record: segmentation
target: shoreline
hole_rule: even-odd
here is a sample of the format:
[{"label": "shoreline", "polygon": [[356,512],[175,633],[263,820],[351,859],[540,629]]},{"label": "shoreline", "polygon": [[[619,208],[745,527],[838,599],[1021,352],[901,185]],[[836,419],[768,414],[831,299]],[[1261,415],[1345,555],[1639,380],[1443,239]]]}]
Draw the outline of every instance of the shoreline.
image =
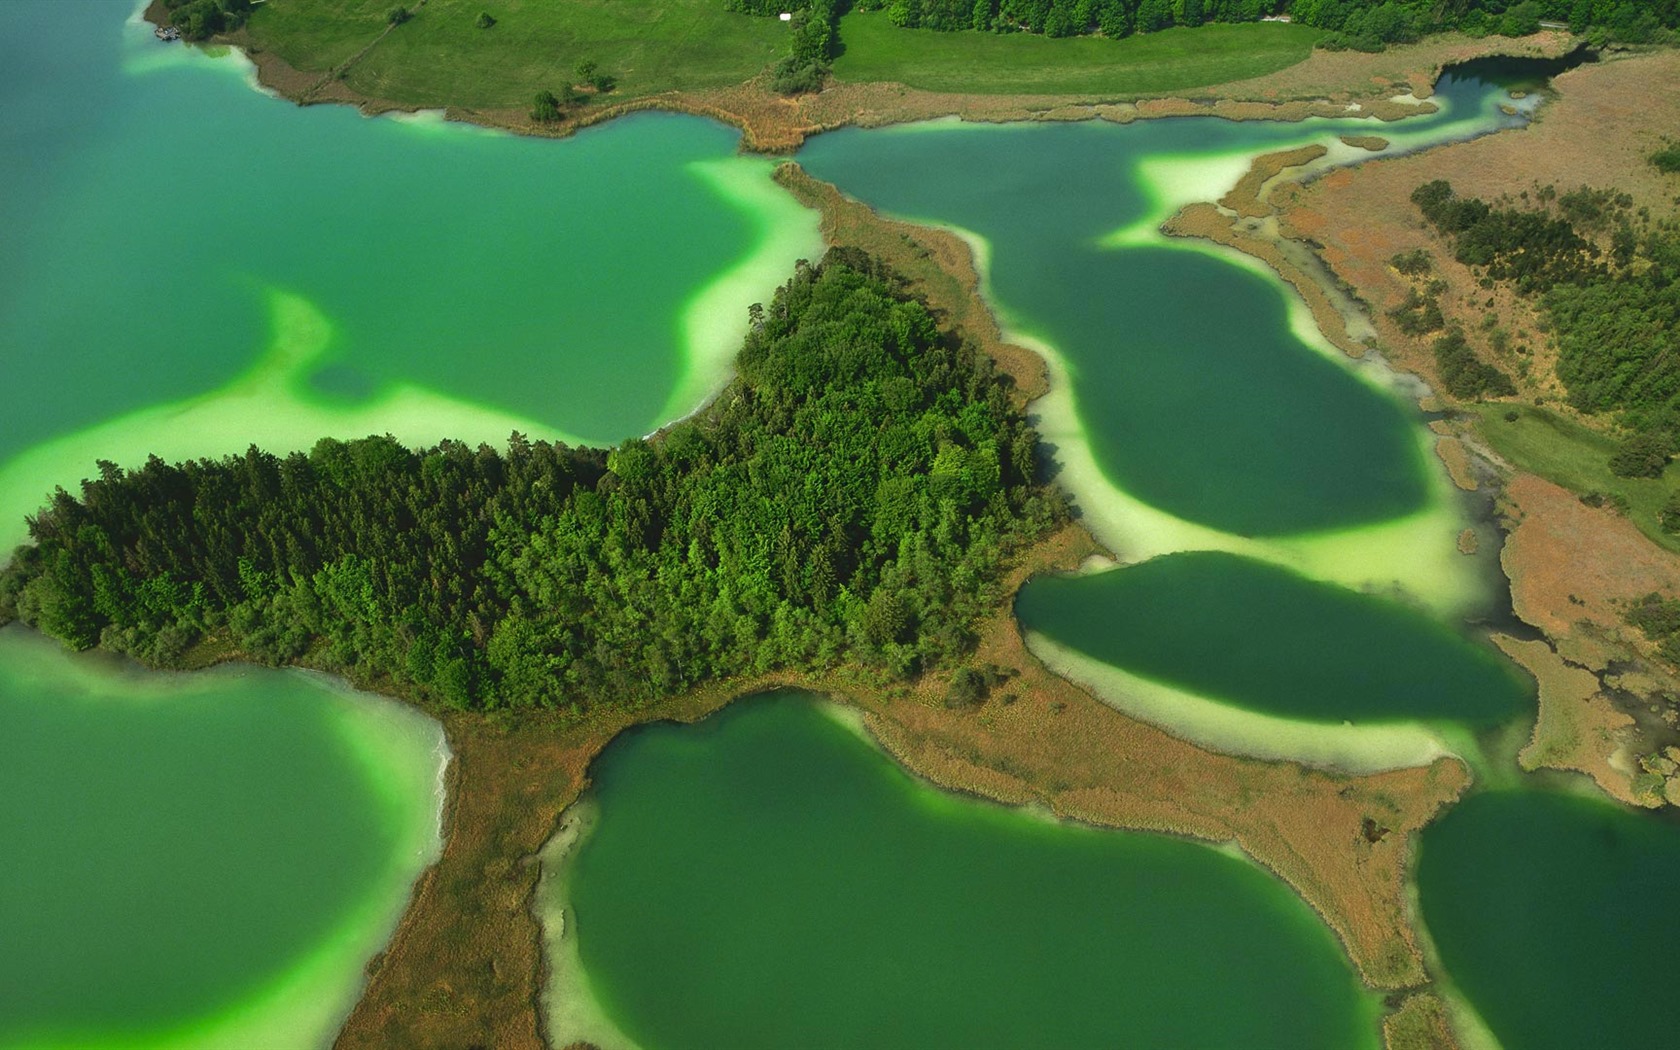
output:
[{"label": "shoreline", "polygon": [[[497,1046],[542,1046],[542,995],[547,975],[535,902],[538,857],[571,806],[587,790],[589,762],[630,725],[653,720],[695,721],[735,700],[770,688],[789,687],[837,698],[859,713],[870,736],[906,770],[938,787],[1099,827],[1170,834],[1216,844],[1232,843],[1291,888],[1335,933],[1361,981],[1372,990],[1415,990],[1429,981],[1405,904],[1411,835],[1469,787],[1469,770],[1455,759],[1362,777],[1210,752],[1115,711],[1082,688],[1056,676],[1027,651],[1007,601],[984,626],[976,659],[1013,669],[1009,691],[1027,693],[1011,703],[992,702],[976,713],[945,710],[940,678],[893,686],[846,669],[819,676],[781,674],[708,686],[641,711],[570,726],[547,718],[499,728],[489,720],[457,715],[445,721],[457,759],[454,833],[369,981],[367,994],[337,1040],[340,1047],[442,1044],[486,1029],[462,1020],[488,1018]],[[979,294],[980,275],[967,243],[950,232],[887,220],[789,164],[775,178],[804,203],[819,209],[824,240],[876,253],[901,273],[948,325],[978,343],[1016,383],[1016,397],[1029,401],[1046,389],[1047,366],[1032,350],[1009,342]],[[1023,555],[1005,589],[1012,593],[1032,572],[1075,568],[1102,548],[1077,524]],[[498,974],[496,957],[508,941],[519,945],[518,979],[485,1002],[435,970],[441,960],[454,974],[479,968],[459,957],[462,939],[478,945],[482,967]],[[500,936],[456,929],[483,907],[462,907],[485,872],[514,880],[496,893]],[[499,834],[509,813],[515,807],[518,834]],[[1233,814],[1229,799],[1253,799],[1252,808]],[[484,751],[503,755],[480,766]]]},{"label": "shoreline", "polygon": [[[875,127],[947,117],[979,122],[1107,120],[1120,123],[1168,117],[1207,116],[1236,121],[1261,120],[1299,122],[1314,118],[1363,118],[1375,121],[1373,132],[1388,123],[1435,111],[1428,99],[1441,72],[1450,65],[1483,57],[1558,57],[1577,48],[1577,38],[1566,32],[1548,29],[1529,37],[1473,39],[1453,32],[1387,50],[1402,65],[1385,76],[1358,76],[1339,69],[1321,73],[1325,82],[1291,83],[1290,75],[1327,53],[1316,50],[1299,64],[1257,77],[1166,94],[973,94],[932,91],[895,83],[829,81],[819,93],[793,96],[775,95],[764,72],[742,83],[721,88],[669,91],[623,100],[553,124],[537,124],[519,107],[473,107],[407,102],[363,94],[349,87],[343,76],[392,29],[388,24],[363,48],[333,70],[305,71],[254,41],[247,26],[209,41],[237,49],[252,63],[255,87],[299,105],[351,104],[367,116],[441,111],[442,119],[535,137],[560,138],[631,113],[656,110],[710,118],[740,130],[744,153],[793,154],[809,136],[850,126]],[[167,21],[161,0],[149,0],[140,18],[155,26]],[[1315,64],[1329,67],[1361,61],[1339,53]]]},{"label": "shoreline", "polygon": [[[543,845],[524,850],[528,833],[539,823],[529,812],[509,813],[521,801],[545,814],[569,790],[573,801],[587,790],[589,763],[619,731],[669,709],[677,721],[692,721],[768,686],[791,685],[827,694],[858,695],[848,706],[861,712],[872,736],[906,769],[936,785],[1000,802],[1042,806],[1059,816],[1105,826],[1174,834],[1206,840],[1207,828],[1231,828],[1255,817],[1218,812],[1219,797],[1212,813],[1150,796],[1134,782],[1111,784],[1098,774],[1082,785],[1062,781],[1058,764],[1038,756],[1039,766],[1024,765],[1019,750],[1061,733],[1039,733],[1034,725],[1013,739],[1001,739],[978,713],[951,713],[935,706],[938,682],[925,682],[897,694],[851,680],[843,673],[824,677],[849,686],[810,686],[780,675],[761,681],[721,684],[663,702],[648,711],[589,725],[563,727],[537,718],[522,726],[496,727],[490,719],[461,718],[443,723],[454,756],[448,767],[446,854],[417,878],[406,910],[386,949],[369,961],[367,988],[337,1039],[337,1046],[386,1045],[392,1042],[434,1043],[455,1040],[463,1032],[482,1034],[484,1014],[473,1014],[461,997],[474,981],[433,980],[419,988],[413,981],[428,977],[428,966],[468,970],[468,960],[450,958],[450,936],[474,924],[470,918],[515,897],[523,906],[529,929],[507,916],[489,932],[466,930],[466,943],[489,949],[473,958],[486,972],[492,991],[507,982],[523,987],[527,951],[535,955],[534,1000],[520,1006],[506,989],[495,994],[495,1046],[543,1045],[545,1020],[541,1000],[547,974],[541,927],[532,909],[542,872],[536,859]],[[708,101],[704,94],[649,97],[605,108],[559,130],[561,135],[632,112],[648,109],[695,113],[742,129],[743,148],[767,152],[795,148],[808,135],[849,125],[875,126],[942,115],[983,120],[1145,119],[1164,116],[1207,115],[1233,119],[1303,120],[1313,116],[1348,116],[1345,106],[1299,100],[1281,103],[1163,99],[1123,104],[1057,101],[1042,110],[1027,100],[903,92],[911,97],[889,112],[868,112],[853,85],[838,85],[830,102],[849,109],[840,122],[805,126],[759,118],[751,106],[775,97],[746,91],[733,101]],[[1314,826],[1294,831],[1320,852],[1311,860],[1280,826],[1250,828],[1231,836],[1250,857],[1284,881],[1323,918],[1342,943],[1362,980],[1371,988],[1420,989],[1427,979],[1427,968],[1418,947],[1415,923],[1402,907],[1397,920],[1385,915],[1363,916],[1364,924],[1392,929],[1367,929],[1339,897],[1334,878],[1340,873],[1357,880],[1367,875],[1356,838],[1335,847],[1318,842],[1320,817],[1316,813],[1306,822]],[[1284,763],[1258,763],[1211,754],[1152,728],[1121,719],[1115,741],[1086,735],[1072,745],[1096,743],[1113,754],[1085,755],[1085,773],[1094,775],[1103,759],[1126,766],[1129,747],[1155,761],[1157,775],[1169,778],[1179,791],[1209,793],[1209,784],[1234,782],[1255,793],[1261,803],[1291,802],[1290,794],[1245,783],[1245,774],[1276,780],[1299,769]],[[1372,854],[1386,842],[1388,863],[1397,849],[1401,859],[1398,878],[1378,877],[1377,883],[1405,885],[1410,835],[1462,794],[1468,785],[1468,772],[1450,760],[1440,760],[1403,785],[1430,805],[1420,821],[1370,845]],[[1274,246],[1277,262],[1251,249],[1267,243],[1254,237],[1250,246],[1229,223],[1232,240],[1226,245],[1271,265],[1307,302],[1328,339],[1339,330],[1350,344],[1356,341],[1321,278],[1301,269]],[[298,104],[333,102],[354,104],[369,114],[410,109],[376,99],[359,98],[335,80],[330,86],[348,97],[292,93],[265,78],[265,57],[271,73],[283,75],[286,65],[267,51],[254,56],[259,81]],[[1076,694],[1090,695],[1075,685],[1043,683],[1038,715],[1067,720],[1068,711],[1088,724],[1103,725],[1102,716],[1083,709]],[[517,122],[496,123],[494,112],[448,110],[447,118],[532,134],[539,130]],[[1362,783],[1375,795],[1393,792],[1368,786],[1379,778],[1322,777],[1312,785],[1321,796],[1333,782],[1337,797]],[[563,782],[544,788],[527,777],[523,790],[501,794],[501,779],[537,769]],[[1030,401],[1031,371],[1024,361],[1000,361],[1001,368],[1018,377],[1018,390]],[[462,900],[480,900],[479,912],[455,907],[440,929],[425,930],[427,920]],[[967,323],[980,326],[978,315],[991,316],[983,301],[976,312],[960,303],[960,293],[947,309],[971,317]],[[1007,652],[1010,644],[1006,627],[991,626],[986,644]],[[470,852],[477,837],[483,853],[456,856],[447,873],[444,868],[459,835],[467,839],[461,850]],[[1222,771],[1224,775],[1201,778],[1183,773],[1186,761]],[[1005,343],[1000,331],[990,342],[1006,358],[1010,347],[1033,359],[1033,351]],[[1023,658],[1023,678],[1030,669],[1055,679],[1031,656]],[[1362,886],[1348,893],[1365,893],[1375,907],[1381,887]],[[568,810],[569,802],[555,809],[549,832]],[[1160,762],[1154,748],[1179,756],[1175,762]],[[1419,107],[1390,102],[1405,109],[1397,117],[1422,112]],[[829,211],[822,208],[824,240],[829,239]],[[529,1008],[533,1023],[527,1040],[523,1018]],[[1180,233],[1222,242],[1216,233]],[[900,233],[903,243],[928,241]],[[1308,287],[1323,299],[1323,316]],[[1324,870],[1344,862],[1350,871]],[[475,755],[473,766],[466,764],[469,746]],[[436,1028],[426,1025],[427,1016],[440,1020]],[[512,757],[514,770],[497,763]],[[1429,993],[1415,991],[1407,1004]],[[1296,795],[1294,810],[1306,812]],[[1169,743],[1156,745],[1152,732]],[[513,817],[512,827],[496,818]],[[1333,313],[1336,324],[1324,323]]]},{"label": "shoreline", "polygon": [[1503,458],[1492,441],[1515,414],[1498,411],[1542,404],[1592,433],[1604,433],[1610,421],[1583,419],[1568,409],[1536,306],[1497,288],[1490,297],[1432,234],[1422,231],[1408,193],[1430,179],[1447,179],[1464,194],[1492,199],[1545,184],[1623,187],[1639,203],[1672,215],[1673,189],[1644,158],[1664,127],[1680,116],[1680,91],[1674,87],[1680,56],[1671,50],[1623,56],[1569,70],[1555,78],[1552,98],[1520,135],[1493,135],[1327,173],[1314,181],[1273,186],[1279,236],[1301,246],[1328,281],[1353,290],[1373,327],[1371,343],[1395,366],[1434,382],[1436,366],[1427,348],[1431,336],[1407,336],[1386,313],[1412,286],[1388,264],[1392,256],[1414,249],[1429,255],[1446,291],[1439,302],[1448,319],[1472,334],[1498,323],[1520,333],[1535,332],[1532,361],[1496,357],[1502,367],[1517,368],[1518,395],[1485,405],[1464,405],[1440,393],[1433,398],[1438,455],[1461,487],[1490,493],[1500,522],[1499,572],[1509,582],[1513,621],[1545,641],[1501,643],[1542,684],[1539,718],[1520,762],[1525,770],[1557,769],[1581,776],[1610,799],[1647,808],[1680,798],[1680,778],[1666,788],[1659,757],[1680,741],[1680,706],[1661,697],[1680,695],[1680,678],[1654,658],[1654,647],[1622,620],[1628,603],[1653,590],[1680,594],[1680,559],[1633,519],[1579,502],[1580,495],[1533,471],[1548,470],[1543,458],[1526,467]]}]

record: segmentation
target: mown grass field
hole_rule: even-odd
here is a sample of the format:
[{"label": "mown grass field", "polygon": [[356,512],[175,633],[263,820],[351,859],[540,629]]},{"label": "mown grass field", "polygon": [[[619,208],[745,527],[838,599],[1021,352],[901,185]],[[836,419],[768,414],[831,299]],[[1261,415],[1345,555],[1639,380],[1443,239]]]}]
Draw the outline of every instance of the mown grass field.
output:
[{"label": "mown grass field", "polygon": [[[1633,479],[1614,476],[1608,469],[1608,461],[1616,446],[1615,440],[1541,408],[1494,403],[1468,407],[1480,417],[1480,433],[1495,452],[1515,466],[1578,493],[1619,494],[1628,501],[1628,516],[1644,534],[1666,549],[1680,553],[1680,537],[1664,532],[1657,523],[1657,512],[1676,486],[1674,477],[1680,470],[1672,465],[1661,479]],[[1513,410],[1519,415],[1513,422],[1504,417]]]},{"label": "mown grass field", "polygon": [[[696,89],[734,85],[752,78],[786,52],[789,29],[778,21],[726,12],[722,0],[433,0],[413,10],[413,17],[384,36],[387,12],[400,0],[269,0],[252,14],[247,29],[253,44],[274,52],[298,69],[326,72],[340,65],[370,43],[379,40],[347,73],[345,84],[364,95],[409,105],[484,108],[527,107],[539,90],[555,90],[574,79],[573,68],[581,61],[591,61],[618,81],[611,98],[626,99],[673,89]],[[485,30],[475,26],[480,12],[492,15],[497,24]]]},{"label": "mown grass field", "polygon": [[1267,74],[1308,58],[1320,31],[1308,27],[1268,23],[1212,24],[1111,40],[1096,37],[1052,38],[1021,33],[941,32],[895,28],[881,12],[853,13],[841,19],[840,35],[844,50],[833,67],[837,78],[854,82],[891,81],[929,90],[1000,94],[1070,94],[1112,96],[1147,95],[1215,85]]}]

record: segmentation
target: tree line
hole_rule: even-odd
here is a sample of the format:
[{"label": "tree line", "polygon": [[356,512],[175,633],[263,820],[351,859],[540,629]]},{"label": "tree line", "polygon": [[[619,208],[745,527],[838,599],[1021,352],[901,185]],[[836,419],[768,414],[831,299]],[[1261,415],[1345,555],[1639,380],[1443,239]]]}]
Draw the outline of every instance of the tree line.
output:
[{"label": "tree line", "polygon": [[[1413,42],[1435,32],[1458,31],[1479,35],[1525,36],[1540,30],[1544,21],[1566,26],[1599,42],[1653,43],[1671,39],[1680,23],[1680,0],[852,0],[857,10],[883,10],[896,26],[944,31],[1028,32],[1054,37],[1097,34],[1114,39],[1181,26],[1190,27],[1217,22],[1253,22],[1269,16],[1288,16],[1293,22],[1326,30],[1319,47],[1382,51],[1388,44]],[[729,10],[765,15],[823,7],[822,21],[834,24],[841,10],[834,0],[724,0]]]},{"label": "tree line", "polygon": [[[1456,260],[1469,266],[1487,288],[1503,282],[1538,302],[1558,350],[1556,373],[1568,392],[1568,402],[1583,413],[1609,415],[1627,434],[1608,464],[1616,474],[1633,477],[1658,477],[1680,443],[1680,221],[1653,221],[1648,209],[1634,209],[1632,197],[1612,191],[1583,188],[1560,194],[1552,186],[1522,194],[1523,205],[1459,197],[1444,180],[1421,185],[1411,196],[1428,222],[1449,242]],[[1672,515],[1665,511],[1663,523],[1680,531],[1680,501],[1677,497]]]},{"label": "tree line", "polygon": [[162,0],[162,6],[167,15],[167,23],[179,31],[183,39],[194,41],[205,40],[218,33],[232,32],[243,25],[252,8],[252,0]]},{"label": "tree line", "polygon": [[246,454],[124,470],[105,462],[76,496],[61,489],[29,522],[30,538],[0,575],[0,622],[18,617],[77,649],[100,645],[162,667],[181,666],[202,641],[269,664],[304,664],[395,684],[407,695],[470,708],[576,708],[646,702],[718,677],[855,662],[901,678],[964,663],[976,618],[998,606],[1010,557],[1066,520],[1063,497],[1036,479],[1037,439],[990,360],[938,328],[928,310],[870,257],[835,249],[818,267],[803,264],[767,307],[754,305],[735,380],[706,411],[655,436],[602,451],[511,436],[505,451],[451,441],[413,450],[388,437],[319,441],[310,452]]}]

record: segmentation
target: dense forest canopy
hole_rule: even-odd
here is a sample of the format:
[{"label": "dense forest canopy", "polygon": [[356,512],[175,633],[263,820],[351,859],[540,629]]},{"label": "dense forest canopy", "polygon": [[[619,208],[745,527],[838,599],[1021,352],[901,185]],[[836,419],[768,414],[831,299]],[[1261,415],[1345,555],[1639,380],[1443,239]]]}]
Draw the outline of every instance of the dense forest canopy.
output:
[{"label": "dense forest canopy", "polygon": [[1450,243],[1455,258],[1490,286],[1501,281],[1538,300],[1558,349],[1557,374],[1567,389],[1570,403],[1584,413],[1608,413],[1625,427],[1629,435],[1610,464],[1614,472],[1627,476],[1657,476],[1680,445],[1680,224],[1672,219],[1657,221],[1623,193],[1583,188],[1559,194],[1553,187],[1542,187],[1521,205],[1459,197],[1445,181],[1420,185],[1411,197],[1428,221]]},{"label": "dense forest canopy", "polygon": [[[1024,31],[1056,37],[1099,33],[1112,38],[1214,22],[1254,22],[1266,17],[1286,16],[1297,23],[1328,30],[1321,46],[1378,51],[1388,44],[1414,41],[1430,33],[1455,30],[1476,34],[1529,35],[1548,22],[1609,40],[1645,43],[1665,39],[1680,23],[1680,0],[852,0],[856,10],[885,10],[890,21],[902,27],[938,30]],[[823,5],[825,21],[834,17],[835,0],[723,0],[730,10],[769,16]]]},{"label": "dense forest canopy", "polygon": [[998,590],[1010,556],[1065,520],[1062,497],[1034,480],[1038,439],[989,360],[939,330],[928,311],[867,256],[835,250],[818,268],[803,265],[767,308],[755,306],[735,380],[702,415],[606,452],[511,437],[506,452],[452,442],[414,451],[387,437],[321,441],[309,452],[280,457],[263,452],[170,465],[156,458],[132,472],[105,463],[77,497],[60,490],[30,524],[32,540],[0,575],[0,621],[17,617],[77,648],[99,644],[173,667],[202,639],[269,663],[299,662],[399,684],[410,694],[478,708],[574,707],[646,701],[718,677],[857,661],[898,677],[959,664],[973,645],[972,622],[1007,597]]}]

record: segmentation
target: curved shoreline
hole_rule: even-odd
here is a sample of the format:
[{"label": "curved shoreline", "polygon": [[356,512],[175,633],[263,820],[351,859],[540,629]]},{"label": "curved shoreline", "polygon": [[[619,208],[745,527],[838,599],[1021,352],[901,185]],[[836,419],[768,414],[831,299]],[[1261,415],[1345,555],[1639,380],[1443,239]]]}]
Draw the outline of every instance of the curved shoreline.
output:
[{"label": "curved shoreline", "polygon": [[[953,717],[941,715],[937,709],[916,710],[924,705],[913,702],[910,710],[897,712],[903,717],[895,718],[866,706],[901,707],[904,700],[916,700],[915,696],[868,696],[870,689],[861,688],[867,699],[856,701],[856,706],[865,712],[872,731],[895,758],[911,770],[940,785],[968,791],[1002,802],[1008,797],[1021,797],[1034,804],[1042,803],[1054,812],[1066,812],[1078,819],[1087,819],[1082,813],[1099,813],[1093,823],[1204,837],[1200,832],[1179,830],[1179,826],[1196,825],[1195,815],[1180,813],[1173,817],[1162,818],[1158,808],[1168,804],[1162,799],[1139,798],[1136,792],[1129,798],[1123,789],[1108,799],[1089,796],[1110,789],[1111,785],[1086,785],[1082,790],[1066,784],[1060,789],[1035,785],[1031,779],[985,760],[988,756],[1009,761],[1009,750],[994,740],[970,740],[964,734],[987,735],[974,725],[953,724]],[[754,112],[744,104],[756,97],[749,92],[736,104],[707,100],[703,95],[658,97],[635,100],[593,113],[585,120],[561,130],[563,134],[628,113],[644,109],[659,109],[696,113],[742,128],[744,147],[764,151],[795,148],[805,136],[849,124],[875,126],[948,113],[938,107],[958,107],[947,111],[966,119],[1019,119],[1042,120],[1086,119],[1128,120],[1164,116],[1203,114],[1235,119],[1301,120],[1313,116],[1348,116],[1345,107],[1336,108],[1329,102],[1244,103],[1227,100],[1209,103],[1169,99],[1120,104],[1057,101],[1049,108],[1037,109],[1023,100],[1005,100],[1001,106],[996,98],[971,96],[935,96],[931,93],[921,93],[900,109],[888,114],[870,113],[855,108],[836,123],[817,124],[806,127],[789,127],[753,120]],[[1244,843],[1243,848],[1287,883],[1325,919],[1348,950],[1365,981],[1373,987],[1417,987],[1424,972],[1413,933],[1402,915],[1399,940],[1403,949],[1410,948],[1410,961],[1384,957],[1395,943],[1374,951],[1373,944],[1384,939],[1379,936],[1373,942],[1367,930],[1363,936],[1345,907],[1337,907],[1335,889],[1319,883],[1326,873],[1314,870],[1314,864],[1292,848],[1287,836],[1267,843],[1262,832],[1260,838]],[[452,890],[439,885],[445,861],[428,869],[414,887],[413,900],[389,946],[371,965],[367,992],[339,1038],[338,1045],[371,1045],[390,1042],[394,1028],[370,1029],[365,1018],[358,1029],[358,1019],[376,1009],[368,1004],[384,993],[376,990],[382,978],[390,981],[394,969],[417,966],[424,971],[429,960],[434,966],[444,962],[443,957],[406,945],[411,935],[417,935],[410,922],[422,923],[423,897],[441,906],[433,892],[447,896]],[[1426,794],[1434,800],[1425,821],[1464,790],[1462,782],[1453,787],[1452,780],[1467,780],[1467,775],[1452,762],[1442,762],[1430,768]],[[463,830],[462,804],[467,797],[465,750],[456,744],[456,759],[450,763],[451,790],[449,807],[452,827],[446,851],[453,845],[458,830]],[[763,684],[737,683],[714,691],[723,696],[676,698],[671,705],[695,718],[740,696],[755,691]],[[408,108],[373,99],[296,96],[265,80],[283,96],[304,104],[332,101],[358,105],[365,112],[386,112]],[[436,984],[422,991],[421,999],[407,1001],[406,1008],[417,1011],[437,1005],[432,1014],[450,1013],[460,1020],[460,1005],[452,988],[444,1002],[432,1003],[439,988]],[[529,133],[540,130],[513,122],[501,123],[485,111],[448,111],[448,118]],[[498,869],[498,875],[518,884],[527,868],[535,869],[535,850],[527,850],[511,862],[511,870]],[[449,735],[454,745],[457,733],[491,734],[499,731],[482,719],[469,728],[464,723]],[[1129,803],[1137,808],[1121,819],[1136,823],[1111,823],[1100,816],[1116,807],[1123,811]],[[533,1003],[535,1026],[531,1033],[537,1046],[543,1043],[542,1015],[539,1004]],[[535,931],[538,939],[536,988],[539,998],[544,982],[540,974],[546,963],[540,947],[540,930]],[[520,896],[529,915],[537,880],[532,874],[528,890]],[[497,967],[498,957],[492,954],[486,961],[493,980],[509,977]],[[264,76],[264,58],[268,58],[273,73],[278,58],[266,53],[256,57],[259,77]],[[489,876],[491,865],[485,864],[479,872],[451,870],[455,876]],[[595,734],[606,733],[602,745],[625,726],[593,728]],[[1287,260],[1281,265],[1265,259],[1294,285]],[[577,791],[581,791],[587,783],[587,759],[578,773]],[[856,94],[845,94],[846,85],[833,89],[843,105]],[[507,1043],[498,1038],[496,1045],[525,1045],[517,1032]],[[521,731],[511,728],[499,735],[505,741]],[[385,1010],[406,1005],[400,1000],[388,1000]],[[1320,287],[1310,275],[1301,274],[1304,284]],[[527,735],[540,735],[555,728],[549,725]],[[502,799],[504,809],[519,796],[512,795]],[[391,957],[406,946],[406,960]],[[1403,844],[1408,836],[1404,832],[1391,837]],[[508,861],[505,850],[490,859]],[[1403,115],[1417,114],[1418,108],[1407,106]],[[1059,700],[1046,703],[1078,704],[1076,700]],[[521,939],[517,930],[505,931],[515,940]],[[413,1036],[416,1030],[410,1026],[399,1030]],[[592,741],[576,741],[586,751]],[[1311,298],[1300,284],[1295,285],[1304,297]],[[1210,760],[1231,761],[1224,756],[1211,756]],[[938,695],[931,685],[921,692]],[[926,112],[916,112],[917,105],[930,107]],[[1356,865],[1360,862],[1350,852],[1347,857]],[[556,814],[556,821],[565,811],[563,806]],[[1335,330],[1334,326],[1323,326],[1327,333]],[[1241,245],[1231,245],[1241,251],[1248,251]],[[1065,708],[1052,713],[1061,717]],[[1410,851],[1401,846],[1402,857]],[[1166,737],[1175,744],[1182,744],[1174,738]],[[1457,768],[1457,773],[1440,773]],[[1387,977],[1373,975],[1386,971]],[[541,746],[541,741],[533,741],[533,746]],[[1439,778],[1448,783],[1432,783]],[[779,678],[772,684],[784,684]],[[1273,767],[1273,771],[1290,767]],[[519,970],[517,963],[509,969]],[[488,792],[493,800],[497,793]],[[851,688],[860,688],[852,681]],[[1047,766],[1054,771],[1054,762]],[[485,746],[493,753],[496,748]],[[533,727],[519,727],[528,731]]]},{"label": "curved shoreline", "polygon": [[[492,1031],[497,1046],[540,1047],[546,1034],[542,1012],[546,973],[535,904],[538,858],[571,804],[587,790],[589,761],[621,730],[651,720],[695,721],[740,697],[775,687],[793,687],[843,699],[861,715],[871,736],[907,770],[939,787],[1010,805],[1024,805],[1094,826],[1169,834],[1215,843],[1231,843],[1290,886],[1333,930],[1366,985],[1378,990],[1416,990],[1429,980],[1406,905],[1410,836],[1467,789],[1470,771],[1456,759],[1442,758],[1427,766],[1359,777],[1210,752],[1114,710],[1030,655],[1007,602],[985,626],[977,660],[1013,669],[1010,691],[1026,693],[1012,704],[991,703],[976,713],[945,710],[942,679],[888,687],[865,673],[843,670],[817,678],[786,674],[714,684],[632,715],[609,713],[592,723],[532,722],[498,728],[486,719],[452,715],[447,721],[459,764],[455,828],[434,877],[428,880],[338,1042],[341,1047],[444,1044]],[[1010,342],[980,294],[981,274],[969,244],[949,231],[889,220],[788,164],[776,180],[820,215],[825,242],[863,248],[898,269],[947,324],[973,339],[1015,380],[1017,398],[1030,401],[1047,390],[1048,365],[1030,349]],[[1006,591],[1036,571],[1074,568],[1100,549],[1090,535],[1077,526],[1023,557]],[[475,970],[513,979],[514,987],[473,989]],[[486,922],[484,896],[496,911]],[[1251,800],[1234,813],[1234,798]]]},{"label": "curved shoreline", "polygon": [[[537,124],[521,109],[402,102],[363,94],[348,87],[341,75],[391,30],[387,25],[367,46],[338,67],[321,73],[299,69],[272,51],[256,46],[246,28],[212,40],[239,49],[252,62],[256,87],[300,105],[335,103],[354,106],[367,115],[441,110],[445,119],[531,136],[562,137],[627,114],[651,109],[707,117],[741,130],[746,152],[785,154],[797,150],[807,137],[848,126],[877,127],[949,116],[980,122],[1057,121],[1100,119],[1123,123],[1141,119],[1204,115],[1237,121],[1262,120],[1297,122],[1317,117],[1363,117],[1381,124],[1435,111],[1427,96],[1446,66],[1484,56],[1557,57],[1576,48],[1574,36],[1550,29],[1530,37],[1473,39],[1448,33],[1414,45],[1390,49],[1389,56],[1403,56],[1403,73],[1374,82],[1344,73],[1326,74],[1336,86],[1327,92],[1322,84],[1292,87],[1282,75],[1314,61],[1310,58],[1270,74],[1178,93],[1056,94],[987,95],[930,91],[894,83],[831,81],[817,94],[785,97],[770,91],[766,74],[729,87],[689,91],[670,91],[625,100],[552,124]],[[166,21],[162,0],[149,0],[141,17],[157,26]]]}]

